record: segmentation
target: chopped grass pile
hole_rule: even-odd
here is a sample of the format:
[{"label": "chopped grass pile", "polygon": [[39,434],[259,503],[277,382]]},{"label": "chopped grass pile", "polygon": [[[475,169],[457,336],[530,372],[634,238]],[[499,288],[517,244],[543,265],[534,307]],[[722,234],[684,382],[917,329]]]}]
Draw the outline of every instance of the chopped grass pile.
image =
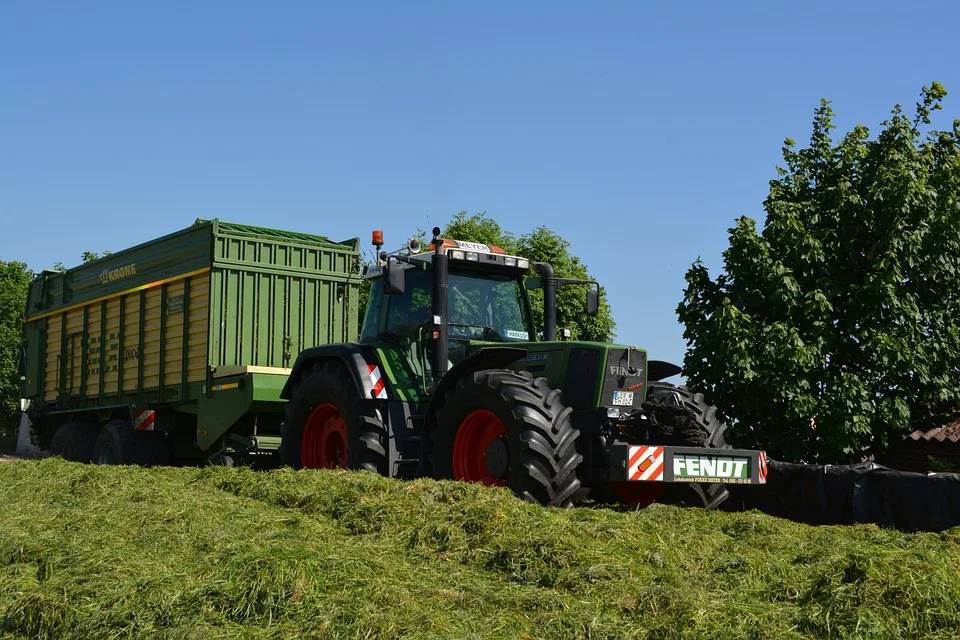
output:
[{"label": "chopped grass pile", "polygon": [[954,638],[960,636],[960,528],[941,534],[904,534],[871,526],[815,528],[755,513],[719,513],[657,505],[634,513],[595,509],[553,510],[525,504],[505,490],[447,482],[397,482],[365,473],[276,471],[265,473],[221,467],[190,469],[99,467],[49,460],[0,464],[0,635],[14,637],[89,638],[141,637],[366,638],[789,638],[793,637]]}]

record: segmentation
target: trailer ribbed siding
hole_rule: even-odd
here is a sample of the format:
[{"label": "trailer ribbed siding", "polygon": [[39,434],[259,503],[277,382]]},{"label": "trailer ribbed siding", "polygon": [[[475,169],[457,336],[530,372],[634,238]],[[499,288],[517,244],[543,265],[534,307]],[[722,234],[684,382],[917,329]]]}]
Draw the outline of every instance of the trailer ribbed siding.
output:
[{"label": "trailer ribbed siding", "polygon": [[215,241],[215,266],[211,275],[212,316],[209,361],[213,367],[238,366],[243,365],[289,367],[301,350],[311,346],[336,342],[348,342],[356,339],[358,283],[357,268],[358,255],[356,247],[281,243],[263,237],[233,234],[218,234]]},{"label": "trailer ribbed siding", "polygon": [[[84,400],[130,395],[140,390],[183,384],[182,360],[184,352],[183,327],[187,315],[187,382],[203,382],[206,374],[206,349],[208,324],[209,271],[175,280],[168,285],[167,296],[181,296],[188,286],[190,290],[189,311],[167,315],[163,357],[165,364],[164,383],[160,385],[162,285],[81,306],[40,319],[47,334],[43,402],[56,402],[61,395],[78,396]],[[142,343],[140,321],[141,299],[144,307]]]},{"label": "trailer ribbed siding", "polygon": [[301,349],[315,345],[356,339],[359,245],[356,240],[336,244],[322,237],[213,221],[200,221],[187,229],[61,273],[44,271],[31,285],[25,326],[26,368],[23,395],[50,412],[129,404],[142,407],[194,401],[202,392],[203,384],[221,368],[240,366],[287,368]]}]

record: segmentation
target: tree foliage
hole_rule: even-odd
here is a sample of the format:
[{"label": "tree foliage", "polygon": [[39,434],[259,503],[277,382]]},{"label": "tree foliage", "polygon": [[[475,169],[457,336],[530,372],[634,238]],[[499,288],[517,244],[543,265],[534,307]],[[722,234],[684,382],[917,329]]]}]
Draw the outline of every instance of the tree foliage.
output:
[{"label": "tree foliage", "polygon": [[[557,277],[591,279],[587,266],[569,251],[570,244],[559,235],[543,226],[519,237],[504,229],[494,220],[483,213],[468,214],[462,211],[453,215],[450,221],[443,227],[441,236],[450,238],[498,246],[510,253],[528,258],[531,262],[546,261],[554,266]],[[598,313],[595,317],[587,316],[585,307],[586,293],[584,287],[571,285],[559,289],[557,293],[557,326],[570,328],[574,339],[589,341],[609,342],[614,335],[615,325],[606,297],[604,288],[600,286],[600,303]],[[536,330],[543,331],[543,295],[541,290],[530,290],[531,303]],[[361,286],[359,320],[361,328],[369,294],[369,283],[365,281]],[[425,246],[429,243],[426,232],[420,228],[418,236]]]},{"label": "tree foliage", "polygon": [[[23,324],[29,285],[35,275],[25,263],[0,261],[0,441],[8,440],[14,437],[19,425],[20,415],[20,347],[22,340]],[[84,264],[108,255],[111,251],[104,251],[100,254],[90,251],[83,251],[80,258]],[[68,269],[58,260],[53,267],[57,271],[65,271]]]},{"label": "tree foliage", "polygon": [[20,348],[28,287],[34,275],[24,263],[0,261],[0,441],[10,440],[16,432],[19,424],[20,404]]},{"label": "tree foliage", "polygon": [[[443,229],[442,236],[451,238],[499,246],[509,253],[527,258],[532,262],[550,262],[554,267],[557,277],[584,279],[591,279],[587,266],[576,256],[570,252],[570,243],[543,225],[519,237],[504,229],[495,221],[482,212],[469,215],[465,212],[458,212]],[[615,325],[603,286],[600,289],[600,304],[598,314],[593,317],[587,316],[585,307],[586,293],[585,287],[572,285],[559,288],[557,294],[557,326],[571,328],[573,339],[590,341],[609,342],[613,337]],[[543,331],[543,291],[534,289],[530,294],[536,330]]]},{"label": "tree foliage", "polygon": [[767,219],[761,234],[750,218],[741,218],[731,230],[722,273],[714,280],[699,260],[688,270],[685,297],[677,309],[688,343],[684,370],[690,385],[707,393],[738,426],[741,444],[766,448],[772,455],[791,460],[845,461],[887,448],[911,428],[960,403],[960,121],[954,120],[951,130],[937,131],[929,125],[947,92],[941,84],[925,87],[912,119],[897,105],[874,140],[866,127],[857,125],[837,142],[831,136],[834,114],[827,100],[816,110],[809,147],[800,149],[788,138],[783,148],[784,161],[764,203]]}]

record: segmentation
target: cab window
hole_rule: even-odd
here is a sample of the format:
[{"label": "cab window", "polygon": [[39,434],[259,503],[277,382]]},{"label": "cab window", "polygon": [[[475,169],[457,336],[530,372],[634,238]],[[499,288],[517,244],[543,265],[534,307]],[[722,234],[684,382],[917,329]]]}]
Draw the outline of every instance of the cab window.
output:
[{"label": "cab window", "polygon": [[429,273],[415,269],[411,269],[406,272],[405,285],[405,290],[404,294],[386,296],[387,314],[385,328],[385,333],[390,335],[416,337],[419,329],[430,320],[432,307],[431,298],[432,283]]}]

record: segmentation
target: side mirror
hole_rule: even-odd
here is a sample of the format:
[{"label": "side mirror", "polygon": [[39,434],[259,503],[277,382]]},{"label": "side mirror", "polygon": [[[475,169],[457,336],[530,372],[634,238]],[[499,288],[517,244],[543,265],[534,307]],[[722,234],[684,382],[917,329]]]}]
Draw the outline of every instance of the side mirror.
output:
[{"label": "side mirror", "polygon": [[399,263],[387,261],[386,269],[386,279],[384,293],[387,295],[402,295],[405,291],[405,270]]},{"label": "side mirror", "polygon": [[596,316],[599,308],[599,302],[598,291],[595,289],[587,289],[586,306],[586,312],[588,316]]},{"label": "side mirror", "polygon": [[542,288],[542,283],[541,278],[532,276],[524,278],[524,284],[526,289],[529,290],[539,289]]}]

